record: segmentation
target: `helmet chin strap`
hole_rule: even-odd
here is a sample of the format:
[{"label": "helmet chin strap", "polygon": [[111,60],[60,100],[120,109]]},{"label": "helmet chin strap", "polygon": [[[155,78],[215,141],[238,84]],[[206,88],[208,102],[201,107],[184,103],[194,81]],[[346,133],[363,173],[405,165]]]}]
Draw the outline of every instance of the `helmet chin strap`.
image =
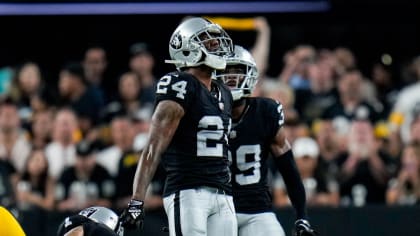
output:
[{"label": "helmet chin strap", "polygon": [[208,66],[217,70],[224,70],[226,67],[226,61],[223,57],[214,55],[212,54],[206,54],[205,59],[204,58],[203,64],[207,65]]}]

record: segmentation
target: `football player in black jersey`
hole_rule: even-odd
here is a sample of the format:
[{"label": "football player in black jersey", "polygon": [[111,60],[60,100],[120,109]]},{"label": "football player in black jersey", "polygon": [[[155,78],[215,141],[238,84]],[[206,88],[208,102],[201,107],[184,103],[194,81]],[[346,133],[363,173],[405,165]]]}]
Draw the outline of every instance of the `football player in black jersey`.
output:
[{"label": "football player in black jersey", "polygon": [[233,53],[233,46],[231,38],[220,26],[200,17],[193,17],[182,22],[176,29],[170,38],[169,51],[171,59],[165,62],[175,64],[177,71],[167,74],[161,78],[157,84],[156,97],[156,106],[154,112],[148,141],[139,160],[134,182],[132,199],[122,214],[121,219],[125,227],[136,227],[142,223],[144,215],[143,208],[146,190],[161,159],[167,175],[164,192],[164,205],[168,218],[170,235],[219,236],[232,236],[237,234],[237,225],[231,189],[227,144],[231,121],[231,112],[233,100],[229,88],[220,81],[212,80],[212,73],[216,70],[224,70],[226,65],[225,56]]},{"label": "football player in black jersey", "polygon": [[233,56],[227,58],[227,67],[222,73],[216,75],[216,79],[222,80],[231,90],[234,102],[232,113],[233,124],[229,139],[229,156],[232,162],[231,168],[232,174],[232,187],[238,224],[238,231],[240,236],[251,236],[286,235],[272,210],[272,202],[267,181],[267,158],[271,153],[278,168],[284,179],[292,203],[296,211],[297,217],[295,224],[295,235],[299,236],[306,235],[315,235],[316,233],[311,227],[307,219],[305,203],[305,191],[298,171],[296,167],[290,145],[285,136],[282,126],[284,122],[284,116],[281,104],[269,98],[255,97],[249,97],[257,81],[258,75],[255,62],[250,53],[242,47],[236,45]]},{"label": "football player in black jersey", "polygon": [[94,206],[81,210],[78,214],[67,217],[64,220],[60,225],[57,232],[57,236],[123,236],[124,232],[118,219],[118,215],[110,209],[104,207],[98,206]]}]

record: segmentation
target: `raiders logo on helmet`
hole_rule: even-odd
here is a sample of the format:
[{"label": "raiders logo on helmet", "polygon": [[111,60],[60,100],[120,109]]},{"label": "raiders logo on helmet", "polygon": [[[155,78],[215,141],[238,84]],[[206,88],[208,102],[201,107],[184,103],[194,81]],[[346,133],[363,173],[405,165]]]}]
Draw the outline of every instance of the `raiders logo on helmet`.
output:
[{"label": "raiders logo on helmet", "polygon": [[178,33],[176,33],[172,38],[170,44],[171,47],[175,49],[180,49],[182,46],[182,39],[180,34]]},{"label": "raiders logo on helmet", "polygon": [[84,216],[88,218],[99,209],[92,207],[88,207],[90,208],[83,209],[80,213],[79,211],[79,215],[80,215]]}]

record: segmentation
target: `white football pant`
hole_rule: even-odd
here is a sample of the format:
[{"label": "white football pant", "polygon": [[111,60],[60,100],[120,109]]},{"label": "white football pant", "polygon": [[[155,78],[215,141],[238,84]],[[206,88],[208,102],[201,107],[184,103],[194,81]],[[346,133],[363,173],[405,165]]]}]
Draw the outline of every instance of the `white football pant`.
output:
[{"label": "white football pant", "polygon": [[237,213],[238,229],[239,236],[286,236],[283,229],[274,213],[270,212],[265,213],[251,214],[247,214]]},{"label": "white football pant", "polygon": [[222,192],[214,188],[206,187],[199,187],[201,188],[194,189],[182,190],[163,199],[165,211],[168,217],[170,236],[237,236],[237,223],[232,196],[226,195]]}]

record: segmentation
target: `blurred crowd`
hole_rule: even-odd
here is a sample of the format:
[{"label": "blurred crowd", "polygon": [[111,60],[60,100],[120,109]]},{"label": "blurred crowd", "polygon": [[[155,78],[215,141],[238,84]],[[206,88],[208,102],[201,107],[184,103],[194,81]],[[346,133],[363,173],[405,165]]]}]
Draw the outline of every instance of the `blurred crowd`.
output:
[{"label": "blurred crowd", "polygon": [[[145,144],[154,104],[154,88],[158,78],[153,72],[156,56],[147,43],[141,42],[132,45],[129,49],[128,70],[115,79],[106,76],[108,61],[106,49],[99,47],[88,48],[80,61],[69,61],[59,70],[57,86],[53,86],[46,82],[40,66],[34,60],[13,66],[8,85],[1,86],[0,117],[0,204],[21,209],[39,208],[44,210],[75,211],[93,205],[101,205],[119,210],[124,208],[131,196],[132,182],[140,152]],[[297,45],[284,54],[282,72],[276,77],[267,75],[270,38],[270,27],[265,18],[256,17],[252,27],[257,33],[255,45],[250,49],[256,59],[261,76],[253,95],[273,98],[281,102],[285,110],[285,121],[284,128],[287,132],[306,191],[309,206],[363,206],[369,204],[396,205],[411,205],[420,203],[420,57],[409,59],[410,63],[401,68],[391,55],[385,54],[374,63],[369,74],[362,73],[351,49],[343,47],[331,48],[316,48],[309,44]],[[165,171],[160,167],[153,179],[145,205],[148,209],[161,208]],[[275,207],[286,207],[290,205],[283,181],[273,165],[269,181]]]}]

